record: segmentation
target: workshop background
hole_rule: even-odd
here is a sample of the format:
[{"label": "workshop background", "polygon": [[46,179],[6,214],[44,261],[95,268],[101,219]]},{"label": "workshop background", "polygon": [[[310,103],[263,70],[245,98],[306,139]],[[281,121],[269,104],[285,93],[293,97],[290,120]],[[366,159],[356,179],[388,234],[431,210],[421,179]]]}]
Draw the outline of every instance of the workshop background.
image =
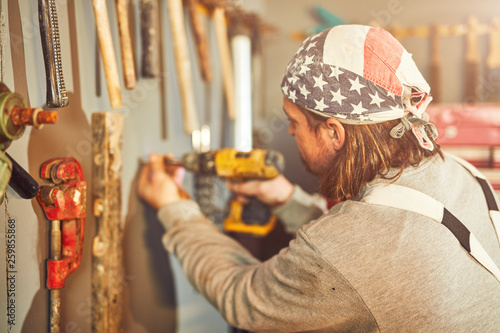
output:
[{"label": "workshop background", "polygon": [[[123,107],[116,109],[111,108],[102,61],[99,56],[94,11],[91,1],[56,0],[64,75],[70,106],[58,109],[59,123],[38,129],[28,128],[22,137],[12,142],[7,152],[42,185],[47,183],[39,176],[41,163],[56,157],[74,157],[81,163],[87,186],[87,210],[82,261],[80,267],[68,277],[61,291],[61,333],[91,332],[92,316],[91,277],[92,243],[96,230],[92,198],[92,137],[91,116],[97,112],[109,112],[123,115],[123,137],[121,193],[123,232],[123,273],[116,288],[121,292],[123,303],[121,328],[123,332],[228,332],[228,326],[217,312],[188,284],[176,260],[164,251],[161,242],[162,229],[151,210],[144,206],[135,193],[136,179],[142,161],[152,152],[169,152],[178,157],[192,150],[191,138],[183,129],[182,107],[169,18],[166,3],[158,0],[162,31],[163,78],[144,78],[141,74],[141,57],[140,0],[129,0],[128,5],[138,84],[131,90],[125,89],[121,64],[118,26],[114,1],[108,0],[107,6],[120,79]],[[261,60],[252,62],[261,69],[254,72],[253,108],[254,146],[283,151],[286,158],[285,175],[311,192],[316,189],[317,179],[305,173],[293,140],[287,133],[288,123],[282,112],[282,94],[279,86],[285,67],[305,36],[320,26],[331,24],[325,17],[340,19],[344,23],[374,24],[390,29],[406,28],[399,37],[427,79],[431,77],[431,58],[430,27],[438,25],[458,26],[457,30],[441,37],[441,103],[459,105],[499,102],[498,76],[487,74],[486,58],[490,49],[489,34],[484,31],[477,38],[481,71],[473,95],[464,95],[466,71],[466,34],[461,30],[473,14],[481,26],[489,27],[495,18],[500,18],[500,0],[465,1],[393,0],[313,1],[297,0],[244,0],[231,2],[246,12],[255,13],[269,28],[261,33]],[[0,274],[0,332],[48,332],[49,311],[48,291],[45,285],[47,260],[49,256],[50,224],[36,199],[24,200],[9,187],[2,205],[0,252],[5,251],[5,273]],[[40,38],[37,1],[1,0],[1,81],[25,99],[29,106],[46,108],[46,79]],[[200,121],[211,128],[211,149],[234,145],[233,124],[226,114],[224,90],[213,23],[206,16],[214,77],[208,90],[200,74],[190,27],[187,25],[196,104]],[[8,220],[15,221],[15,272],[9,272],[6,242]],[[465,147],[458,150],[493,160],[491,177],[496,177],[492,146],[500,144],[499,139],[484,147]],[[285,247],[288,237],[276,231],[277,240],[264,257],[277,251],[276,244]],[[192,176],[188,174],[185,185],[192,192]],[[500,128],[498,120],[488,119],[490,126]],[[423,34],[417,27],[427,27]]]}]

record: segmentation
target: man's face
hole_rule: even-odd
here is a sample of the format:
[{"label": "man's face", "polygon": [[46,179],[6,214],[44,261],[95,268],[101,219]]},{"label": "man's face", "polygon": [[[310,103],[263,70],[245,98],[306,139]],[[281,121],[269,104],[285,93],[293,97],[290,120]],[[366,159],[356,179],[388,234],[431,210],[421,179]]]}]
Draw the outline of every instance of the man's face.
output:
[{"label": "man's face", "polygon": [[317,176],[321,176],[325,173],[327,168],[335,154],[331,141],[327,133],[327,128],[320,127],[318,134],[312,129],[311,129],[305,116],[294,103],[285,98],[284,97],[283,107],[286,114],[289,119],[289,134],[295,138],[302,160],[306,168],[306,170]]}]

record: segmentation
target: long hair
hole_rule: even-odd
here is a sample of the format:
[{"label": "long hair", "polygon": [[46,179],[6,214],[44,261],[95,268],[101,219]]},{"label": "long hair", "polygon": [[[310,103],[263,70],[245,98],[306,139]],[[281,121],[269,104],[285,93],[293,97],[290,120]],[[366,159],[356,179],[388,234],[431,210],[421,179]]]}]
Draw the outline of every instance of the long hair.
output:
[{"label": "long hair", "polygon": [[[360,192],[364,185],[371,181],[379,174],[382,178],[397,180],[405,168],[418,165],[426,158],[437,155],[444,159],[439,145],[433,139],[434,150],[430,151],[421,147],[411,131],[407,131],[401,138],[392,138],[389,131],[401,121],[397,119],[375,124],[359,125],[343,124],[345,131],[345,141],[343,146],[337,151],[336,155],[332,160],[326,174],[322,176],[320,191],[326,198],[345,200],[355,198]],[[309,126],[317,135],[320,127],[324,126],[326,118],[299,107],[301,111],[306,117]],[[398,171],[392,176],[387,175],[391,169]]]}]

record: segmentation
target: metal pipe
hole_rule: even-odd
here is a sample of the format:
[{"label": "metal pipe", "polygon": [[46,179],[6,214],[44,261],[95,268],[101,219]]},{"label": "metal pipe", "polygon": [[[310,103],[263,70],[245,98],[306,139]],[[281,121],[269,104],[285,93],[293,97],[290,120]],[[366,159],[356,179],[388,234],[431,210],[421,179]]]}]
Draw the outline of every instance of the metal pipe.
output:
[{"label": "metal pipe", "polygon": [[240,34],[233,37],[231,43],[233,53],[234,69],[235,111],[235,128],[234,133],[235,137],[235,141],[234,145],[237,150],[247,152],[251,150],[253,145],[252,138],[252,111],[251,72],[251,41],[249,36]]},{"label": "metal pipe", "polygon": [[[61,306],[60,289],[50,289],[50,333],[60,333],[60,310]],[[59,220],[52,220],[51,237],[51,242],[50,255],[52,260],[60,260],[61,258],[62,247],[61,238],[61,224]]]}]

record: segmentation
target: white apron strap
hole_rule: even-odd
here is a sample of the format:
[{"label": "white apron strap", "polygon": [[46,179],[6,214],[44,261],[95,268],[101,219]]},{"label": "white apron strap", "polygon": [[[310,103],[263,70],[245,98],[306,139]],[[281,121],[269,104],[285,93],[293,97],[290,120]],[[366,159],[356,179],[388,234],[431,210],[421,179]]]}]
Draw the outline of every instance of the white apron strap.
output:
[{"label": "white apron strap", "polygon": [[472,176],[475,177],[478,182],[481,186],[486,199],[489,211],[490,217],[498,239],[500,244],[500,213],[499,208],[500,204],[498,198],[490,184],[482,173],[470,163],[456,156],[446,153],[445,156],[453,159],[460,164],[471,173]]},{"label": "white apron strap", "polygon": [[480,264],[485,268],[500,282],[500,270],[489,256],[473,234],[468,230],[466,226],[462,223],[438,201],[431,197],[419,191],[406,187],[393,184],[385,186],[378,186],[369,190],[361,201],[366,203],[386,206],[414,212],[430,218],[448,228],[454,235],[465,250]]}]

